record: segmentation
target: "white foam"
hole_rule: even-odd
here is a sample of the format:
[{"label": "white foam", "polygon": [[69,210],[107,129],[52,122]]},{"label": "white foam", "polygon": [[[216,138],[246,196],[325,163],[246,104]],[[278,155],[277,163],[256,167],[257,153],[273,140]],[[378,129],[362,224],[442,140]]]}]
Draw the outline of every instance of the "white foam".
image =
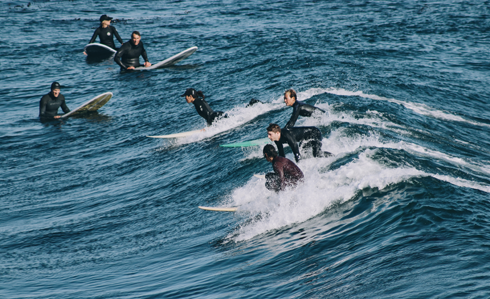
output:
[{"label": "white foam", "polygon": [[328,88],[323,90],[324,92],[332,94],[347,96],[357,96],[370,99],[382,101],[386,101],[398,104],[417,113],[422,115],[429,116],[439,119],[462,122],[468,123],[474,125],[486,127],[490,127],[490,125],[484,123],[472,121],[463,118],[459,116],[432,108],[424,104],[406,102],[392,98],[388,98],[370,94],[366,94],[361,91],[354,92],[343,89],[332,88]]}]

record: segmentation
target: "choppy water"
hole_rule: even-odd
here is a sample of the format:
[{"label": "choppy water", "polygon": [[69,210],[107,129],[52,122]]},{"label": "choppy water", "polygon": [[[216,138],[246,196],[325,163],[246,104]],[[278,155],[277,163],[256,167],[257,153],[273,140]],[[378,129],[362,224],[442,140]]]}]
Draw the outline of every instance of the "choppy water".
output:
[{"label": "choppy water", "polygon": [[[489,1],[187,1],[74,1],[13,1],[1,3],[3,37],[0,52],[1,103],[0,138],[0,298],[488,298],[490,294],[490,208]],[[298,120],[297,125],[318,126],[324,135],[323,149],[334,154],[331,158],[301,160],[299,164],[307,181],[296,189],[277,194],[267,191],[263,182],[251,175],[271,171],[271,166],[262,157],[260,148],[222,148],[217,145],[266,137],[265,127],[272,121],[284,126],[292,111],[282,103],[283,91],[295,87],[300,99],[325,109],[328,113]],[[194,45],[200,50],[175,67],[143,73],[121,73],[114,61],[88,62],[82,52],[104,12],[117,20],[114,24],[125,41],[133,30],[140,30],[151,62],[156,62]],[[38,118],[38,103],[53,81],[59,81],[71,109],[100,93],[112,91],[115,97],[95,115],[42,124]],[[200,136],[168,142],[144,137],[200,129],[206,124],[180,95],[190,86],[203,91],[213,109],[225,111],[231,116]],[[199,210],[198,206],[239,206],[238,213],[218,213]],[[252,96],[266,103],[245,109]]]}]

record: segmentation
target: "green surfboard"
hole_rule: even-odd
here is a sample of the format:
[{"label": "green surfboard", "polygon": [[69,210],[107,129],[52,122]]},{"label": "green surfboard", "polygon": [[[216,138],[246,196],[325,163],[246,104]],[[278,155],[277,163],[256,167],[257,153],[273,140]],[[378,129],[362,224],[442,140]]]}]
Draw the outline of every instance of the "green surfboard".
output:
[{"label": "green surfboard", "polygon": [[272,142],[267,138],[263,138],[261,139],[254,140],[243,142],[235,143],[220,145],[222,147],[243,147],[258,146],[267,144]]}]

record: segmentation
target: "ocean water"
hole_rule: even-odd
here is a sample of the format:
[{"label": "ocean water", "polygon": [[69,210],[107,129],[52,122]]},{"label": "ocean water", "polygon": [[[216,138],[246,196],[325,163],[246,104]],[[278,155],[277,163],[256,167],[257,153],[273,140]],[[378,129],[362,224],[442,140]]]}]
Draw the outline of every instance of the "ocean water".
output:
[{"label": "ocean water", "polygon": [[[142,1],[30,1],[1,2],[3,40],[0,50],[0,111],[0,298],[490,298],[490,37],[490,1]],[[294,87],[299,99],[322,108],[327,113],[299,119],[296,126],[316,126],[323,132],[322,149],[335,154],[328,158],[313,158],[307,150],[298,164],[305,174],[305,184],[278,194],[266,190],[264,181],[252,176],[272,171],[260,148],[221,148],[221,144],[265,138],[268,123],[286,124],[293,110],[282,103],[283,91]],[[139,30],[152,64],[192,46],[199,46],[198,52],[173,67],[153,71],[122,73],[112,60],[90,61],[82,53],[102,14],[108,14],[125,42],[133,30]],[[57,80],[71,110],[100,93],[111,91],[115,95],[97,114],[44,123],[38,119],[39,100]],[[176,140],[151,139],[145,136],[175,133],[205,128],[205,122],[180,95],[189,87],[203,91],[210,106],[229,115],[202,134]],[[198,206],[239,207],[235,214],[199,210]],[[263,104],[245,108],[250,98],[258,98]]]}]

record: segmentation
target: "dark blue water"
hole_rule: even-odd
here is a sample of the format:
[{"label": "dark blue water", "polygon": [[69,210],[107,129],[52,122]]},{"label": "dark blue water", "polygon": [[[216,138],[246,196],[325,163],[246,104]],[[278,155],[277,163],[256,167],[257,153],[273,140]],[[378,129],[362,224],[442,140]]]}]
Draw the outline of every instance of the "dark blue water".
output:
[{"label": "dark blue water", "polygon": [[[0,92],[2,117],[0,121],[0,297],[5,298],[490,298],[490,60],[490,1],[186,1],[75,1],[13,1],[1,3]],[[271,165],[262,158],[261,148],[221,148],[220,144],[265,138],[268,123],[286,124],[292,111],[281,102],[284,90],[296,88],[299,99],[323,108],[328,113],[298,120],[297,126],[318,126],[324,135],[322,148],[335,154],[330,158],[312,158],[307,151],[299,165],[307,180],[296,189],[277,194],[269,192],[253,174],[271,172]],[[133,30],[139,30],[152,64],[192,46],[200,47],[197,52],[174,67],[147,72],[122,73],[112,60],[89,62],[82,53],[102,14],[108,14],[125,41]],[[53,81],[59,81],[70,109],[107,90],[115,96],[95,115],[42,124],[37,117],[39,101]],[[230,117],[198,136],[169,141],[145,137],[200,129],[206,122],[180,96],[189,86],[203,91],[213,109],[226,111]],[[239,206],[236,214],[200,211],[199,206]],[[244,108],[253,96],[266,104]]]}]

